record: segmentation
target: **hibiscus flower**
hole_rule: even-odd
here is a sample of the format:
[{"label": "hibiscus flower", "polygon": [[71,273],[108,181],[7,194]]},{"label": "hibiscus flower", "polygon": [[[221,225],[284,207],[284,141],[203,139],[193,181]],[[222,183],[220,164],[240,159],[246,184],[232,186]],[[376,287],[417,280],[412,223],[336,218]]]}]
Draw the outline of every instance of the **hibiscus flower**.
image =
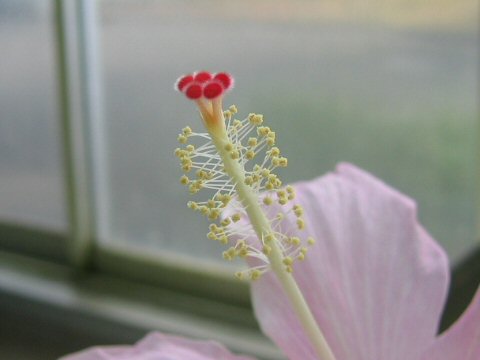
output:
[{"label": "hibiscus flower", "polygon": [[[445,303],[449,279],[448,260],[443,250],[418,222],[414,201],[362,170],[350,164],[341,164],[334,172],[312,181],[295,184],[297,202],[303,206],[308,224],[306,231],[317,240],[303,261],[295,263],[293,274],[314,316],[337,360],[480,360],[480,290],[475,296],[472,302],[461,318],[449,329],[437,337],[437,333],[442,309]],[[263,331],[276,343],[290,360],[322,360],[317,357],[287,298],[273,273],[268,272],[252,284],[252,296],[255,313]],[[219,345],[211,342],[195,341],[154,333],[134,346],[106,347],[93,348],[64,358],[62,360],[104,360],[108,359],[153,360],[245,360],[250,358],[232,354]],[[298,232],[294,219],[287,216],[282,225],[283,231]]]}]

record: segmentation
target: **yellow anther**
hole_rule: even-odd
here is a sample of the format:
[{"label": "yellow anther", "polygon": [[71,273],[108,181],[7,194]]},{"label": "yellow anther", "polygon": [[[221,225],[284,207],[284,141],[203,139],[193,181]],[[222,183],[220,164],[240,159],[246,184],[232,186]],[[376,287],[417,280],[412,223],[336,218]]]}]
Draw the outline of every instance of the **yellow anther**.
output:
[{"label": "yellow anther", "polygon": [[236,213],[232,215],[231,218],[233,222],[237,222],[241,219],[241,215],[238,213]]},{"label": "yellow anther", "polygon": [[235,160],[240,158],[240,152],[238,150],[234,150],[230,152],[230,155],[231,159]]},{"label": "yellow anther", "polygon": [[185,149],[189,152],[193,152],[195,149],[194,145],[188,144],[190,145],[187,145]]},{"label": "yellow anther", "polygon": [[267,138],[266,142],[268,146],[272,146],[275,145],[275,140],[271,138]]},{"label": "yellow anther", "polygon": [[247,247],[245,240],[241,239],[242,240],[238,240],[236,244],[236,247]]},{"label": "yellow anther", "polygon": [[192,162],[190,158],[185,156],[181,158],[181,164],[184,165],[192,165]]},{"label": "yellow anther", "polygon": [[259,270],[255,269],[253,270],[251,270],[250,274],[250,278],[253,280],[258,280],[260,278],[261,274],[261,272]]},{"label": "yellow anther", "polygon": [[277,192],[277,196],[280,198],[286,197],[287,195],[286,191],[284,190],[278,190]]},{"label": "yellow anther", "polygon": [[210,220],[214,220],[218,219],[220,215],[220,211],[217,209],[211,209],[209,212],[209,218]]},{"label": "yellow anther", "polygon": [[214,200],[210,199],[207,202],[207,206],[210,208],[215,208],[216,206],[216,202]]},{"label": "yellow anther", "polygon": [[227,194],[223,194],[225,195],[223,196],[221,202],[222,200],[223,205],[225,206],[230,202],[232,198],[231,195]]},{"label": "yellow anther", "polygon": [[263,115],[259,114],[257,114],[254,118],[255,125],[259,125],[263,123]]},{"label": "yellow anther", "polygon": [[238,252],[238,256],[243,258],[247,256],[248,254],[248,249],[246,247],[242,247]]},{"label": "yellow anther", "polygon": [[237,119],[233,121],[233,125],[234,127],[239,128],[242,126],[242,122],[239,120]]},{"label": "yellow anther", "polygon": [[231,105],[228,110],[233,114],[236,114],[238,111],[236,106],[235,105]]},{"label": "yellow anther", "polygon": [[263,203],[268,206],[272,204],[273,203],[273,199],[270,197],[266,196],[263,200]]},{"label": "yellow anther", "polygon": [[252,114],[254,113],[250,114],[249,115],[249,120],[252,124],[257,126],[262,124],[263,122],[263,115],[257,114]]},{"label": "yellow anther", "polygon": [[228,237],[226,235],[222,235],[219,239],[219,241],[223,244],[227,244],[228,242]]},{"label": "yellow anther", "polygon": [[224,260],[231,261],[232,259],[232,258],[227,251],[224,251],[222,254]]},{"label": "yellow anther", "polygon": [[189,190],[190,194],[195,194],[199,192],[200,190],[196,184],[195,182],[191,182],[189,186]]},{"label": "yellow anther", "polygon": [[231,143],[227,143],[224,147],[225,150],[229,152],[233,150],[233,144]]},{"label": "yellow anther", "polygon": [[280,198],[279,197],[278,202],[280,205],[284,205],[287,204],[288,201],[287,198]]},{"label": "yellow anther", "polygon": [[187,205],[190,209],[195,210],[199,209],[198,208],[198,204],[194,201],[188,201]]},{"label": "yellow anther", "polygon": [[186,175],[182,175],[184,176],[181,176],[180,181],[181,184],[183,185],[187,185],[189,183],[189,179]]},{"label": "yellow anther", "polygon": [[232,114],[232,112],[228,110],[227,110],[223,112],[225,118],[231,118]]},{"label": "yellow anther", "polygon": [[268,169],[262,169],[261,174],[262,176],[266,178],[267,177],[270,175],[270,170]]},{"label": "yellow anther", "polygon": [[262,249],[262,251],[265,255],[269,256],[268,255],[271,253],[272,249],[269,245],[264,245]]},{"label": "yellow anther", "polygon": [[209,226],[209,230],[213,232],[217,232],[219,229],[217,225],[215,224],[210,224]]},{"label": "yellow anther", "polygon": [[313,237],[308,237],[307,240],[307,244],[311,246],[315,244],[316,241],[315,240]]},{"label": "yellow anther", "polygon": [[187,137],[191,135],[192,133],[192,129],[188,126],[187,126],[183,128],[182,131],[183,135]]},{"label": "yellow anther", "polygon": [[269,233],[265,235],[264,238],[265,242],[270,242],[274,240],[275,238],[273,234],[271,233]]},{"label": "yellow anther", "polygon": [[305,223],[303,219],[299,218],[298,220],[297,218],[297,226],[299,230],[303,230],[305,227]]},{"label": "yellow anther", "polygon": [[249,176],[245,177],[244,183],[249,186],[251,186],[253,184],[253,180],[252,176]]},{"label": "yellow anther", "polygon": [[277,157],[272,157],[271,161],[272,165],[276,167],[277,165],[278,167],[280,163],[280,159]]},{"label": "yellow anther", "polygon": [[186,158],[190,159],[189,154],[186,150],[181,150],[179,156],[180,159],[182,160]]},{"label": "yellow anther", "polygon": [[279,160],[279,164],[277,164],[281,167],[287,167],[288,165],[288,159],[285,157],[280,157]]},{"label": "yellow anther", "polygon": [[234,247],[230,247],[227,251],[228,255],[232,258],[234,258],[236,255],[236,249]]},{"label": "yellow anther", "polygon": [[187,164],[186,164],[182,166],[182,170],[185,172],[187,172],[191,171],[192,167],[191,165]]},{"label": "yellow anther", "polygon": [[258,142],[257,138],[253,137],[250,137],[248,140],[248,146],[253,147],[255,147],[258,143]]},{"label": "yellow anther", "polygon": [[280,221],[282,221],[284,219],[285,215],[283,213],[279,213],[276,215],[276,219]]},{"label": "yellow anther", "polygon": [[177,157],[181,157],[182,155],[183,150],[179,148],[176,148],[174,152],[175,156]]},{"label": "yellow anther", "polygon": [[286,266],[285,269],[288,273],[292,273],[293,271],[293,267],[291,266]]},{"label": "yellow anther", "polygon": [[205,216],[209,214],[210,210],[205,206],[199,206],[198,209],[202,215],[206,215]]},{"label": "yellow anther", "polygon": [[287,185],[285,189],[286,189],[287,193],[291,194],[295,192],[294,188],[292,187],[294,186],[288,185]]},{"label": "yellow anther", "polygon": [[290,239],[291,243],[295,246],[299,246],[301,243],[301,241],[299,237],[291,237]]},{"label": "yellow anther", "polygon": [[305,258],[305,254],[301,252],[297,255],[297,259],[301,261],[303,261]]},{"label": "yellow anther", "polygon": [[207,237],[212,240],[217,240],[218,238],[216,234],[213,232],[211,231],[207,233]]},{"label": "yellow anther", "polygon": [[258,126],[257,131],[258,135],[265,136],[267,136],[270,132],[271,131],[269,127],[263,126],[259,127]]},{"label": "yellow anther", "polygon": [[304,213],[304,212],[303,208],[299,205],[295,205],[293,208],[294,213],[297,217],[301,217]]},{"label": "yellow anther", "polygon": [[245,156],[248,160],[252,160],[255,156],[255,152],[252,150],[250,150],[246,152]]},{"label": "yellow anther", "polygon": [[292,193],[288,195],[288,200],[292,200],[295,199],[295,195],[296,197],[295,193]]},{"label": "yellow anther", "polygon": [[284,258],[283,261],[284,265],[289,266],[291,266],[293,263],[293,259],[289,256],[288,256]]},{"label": "yellow anther", "polygon": [[278,157],[280,154],[280,149],[277,147],[272,147],[268,152],[268,154],[272,157]]},{"label": "yellow anther", "polygon": [[230,218],[226,218],[221,221],[221,225],[225,227],[229,225],[230,225],[231,221]]},{"label": "yellow anther", "polygon": [[243,272],[237,271],[239,272],[235,272],[235,277],[240,280],[243,280],[244,279],[244,275]]},{"label": "yellow anther", "polygon": [[177,140],[179,143],[184,144],[187,142],[187,137],[184,135],[178,135]]},{"label": "yellow anther", "polygon": [[274,188],[274,184],[273,184],[270,182],[265,184],[265,189],[268,190],[273,190]]}]

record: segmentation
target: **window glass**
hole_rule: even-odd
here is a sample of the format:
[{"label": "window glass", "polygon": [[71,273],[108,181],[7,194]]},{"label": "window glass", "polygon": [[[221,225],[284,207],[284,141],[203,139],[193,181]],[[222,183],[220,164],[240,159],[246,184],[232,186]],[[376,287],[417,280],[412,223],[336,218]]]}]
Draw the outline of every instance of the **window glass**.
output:
[{"label": "window glass", "polygon": [[206,239],[207,221],[185,207],[189,197],[178,181],[181,172],[173,153],[178,133],[186,124],[201,130],[201,124],[193,105],[172,90],[172,85],[178,75],[195,70],[229,71],[236,76],[236,88],[226,99],[226,104],[235,103],[244,117],[250,112],[263,113],[268,124],[277,131],[279,147],[289,159],[289,167],[281,173],[287,182],[316,177],[333,169],[337,162],[350,161],[372,172],[418,201],[420,219],[456,261],[474,245],[475,122],[477,118],[477,90],[478,38],[475,30],[476,1],[445,2],[440,12],[435,5],[413,4],[408,8],[395,1],[388,2],[389,6],[370,6],[363,1],[361,7],[333,2],[295,1],[205,1],[199,2],[177,1],[102,1],[101,6],[101,33],[106,104],[105,151],[109,166],[106,173],[109,221],[103,225],[104,237],[131,243],[147,249],[171,250],[192,255],[219,258],[220,247]]},{"label": "window glass", "polygon": [[0,46],[1,50],[0,65],[0,221],[11,221],[57,229],[66,227],[66,219],[63,203],[63,186],[61,166],[59,127],[56,98],[55,51],[52,12],[52,3],[48,1],[26,1],[0,0]]}]

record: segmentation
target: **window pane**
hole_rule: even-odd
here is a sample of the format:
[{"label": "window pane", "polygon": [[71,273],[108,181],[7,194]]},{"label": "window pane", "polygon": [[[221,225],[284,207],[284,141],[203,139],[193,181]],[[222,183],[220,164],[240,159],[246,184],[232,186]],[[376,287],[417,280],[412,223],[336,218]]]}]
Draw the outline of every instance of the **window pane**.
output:
[{"label": "window pane", "polygon": [[199,5],[188,1],[102,2],[102,35],[107,109],[105,142],[109,165],[108,177],[110,220],[104,227],[105,237],[117,239],[150,249],[157,248],[179,251],[183,253],[217,257],[221,249],[212,254],[205,236],[208,223],[184,207],[188,197],[178,181],[181,172],[172,153],[179,130],[186,125],[202,128],[194,106],[172,91],[172,85],[177,75],[198,69],[227,70],[236,76],[236,88],[226,101],[235,103],[243,115],[253,112],[263,113],[270,126],[276,130],[281,151],[289,158],[289,168],[281,175],[288,182],[315,177],[331,170],[338,161],[349,161],[365,168],[418,200],[420,219],[456,260],[472,247],[474,239],[474,163],[478,49],[475,22],[476,2],[467,0],[444,5],[443,16],[432,17],[435,5],[413,5],[409,10],[392,2],[392,8],[372,7],[352,8],[326,5],[322,2],[285,2],[204,1]]},{"label": "window pane", "polygon": [[0,190],[0,221],[14,221],[54,228],[65,228],[66,220],[63,204],[63,185],[61,167],[59,130],[56,107],[55,92],[55,56],[52,11],[52,3],[48,1],[16,1],[0,0],[0,47],[2,51],[0,58]]}]

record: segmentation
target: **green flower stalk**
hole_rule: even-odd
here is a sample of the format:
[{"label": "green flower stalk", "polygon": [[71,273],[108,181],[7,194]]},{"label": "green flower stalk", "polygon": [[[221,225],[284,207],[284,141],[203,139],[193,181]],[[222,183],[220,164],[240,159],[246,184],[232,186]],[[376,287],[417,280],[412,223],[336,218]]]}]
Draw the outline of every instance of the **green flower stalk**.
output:
[{"label": "green flower stalk", "polygon": [[[302,230],[306,227],[302,206],[294,204],[295,192],[292,186],[282,187],[282,182],[274,172],[277,168],[286,167],[288,162],[275,145],[276,133],[263,124],[263,115],[250,113],[244,120],[236,120],[237,109],[234,105],[224,111],[222,107],[223,94],[233,86],[233,78],[227,73],[210,74],[206,71],[180,77],[175,87],[197,104],[207,133],[196,133],[189,127],[184,128],[177,139],[183,146],[175,150],[175,155],[179,158],[184,174],[179,181],[187,187],[192,195],[209,188],[215,195],[204,201],[189,201],[188,206],[206,216],[212,221],[208,237],[230,247],[223,253],[224,259],[245,258],[251,267],[236,273],[237,278],[256,280],[267,271],[272,270],[281,284],[320,359],[325,360],[336,360],[311,312],[292,274],[295,262],[304,260],[309,248],[316,242],[310,237],[302,238],[282,232],[281,225],[287,215],[294,216],[298,230]],[[246,240],[255,235],[259,242],[254,244]],[[278,205],[283,208],[281,212],[274,210]]]}]

